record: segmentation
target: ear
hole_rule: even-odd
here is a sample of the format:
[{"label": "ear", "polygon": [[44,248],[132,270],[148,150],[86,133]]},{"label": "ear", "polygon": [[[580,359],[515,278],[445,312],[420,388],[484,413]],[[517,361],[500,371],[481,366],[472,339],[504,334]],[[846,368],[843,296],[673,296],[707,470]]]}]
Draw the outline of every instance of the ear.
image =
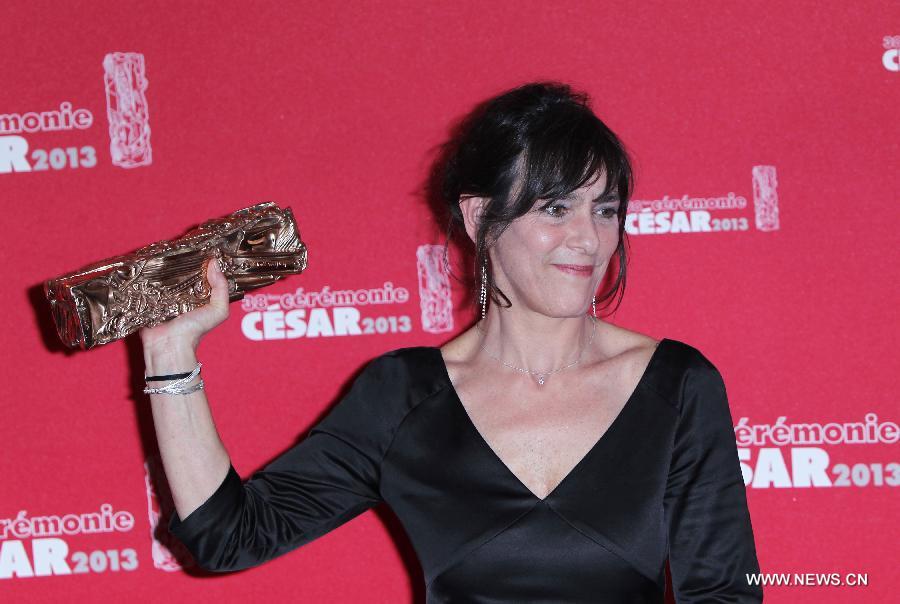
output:
[{"label": "ear", "polygon": [[480,224],[480,217],[484,207],[487,202],[487,198],[481,197],[467,197],[460,200],[460,207],[465,226],[466,231],[471,240],[475,242],[478,228]]}]

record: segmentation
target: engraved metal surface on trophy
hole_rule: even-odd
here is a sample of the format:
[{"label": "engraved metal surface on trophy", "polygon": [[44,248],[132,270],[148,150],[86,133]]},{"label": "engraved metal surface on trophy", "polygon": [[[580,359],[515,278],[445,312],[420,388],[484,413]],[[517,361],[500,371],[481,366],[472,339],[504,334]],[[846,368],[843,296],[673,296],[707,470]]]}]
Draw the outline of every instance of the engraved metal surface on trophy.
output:
[{"label": "engraved metal surface on trophy", "polygon": [[216,260],[228,280],[230,301],[241,299],[246,291],[269,285],[285,276],[302,272],[307,267],[307,248],[301,240],[290,208],[279,208],[275,202],[265,202],[242,209],[223,217],[209,220],[176,239],[157,242],[129,253],[93,263],[78,270],[46,281],[44,288],[59,336],[66,346],[87,349],[125,337],[143,327],[151,327],[209,302],[210,288],[205,272],[206,261]]}]

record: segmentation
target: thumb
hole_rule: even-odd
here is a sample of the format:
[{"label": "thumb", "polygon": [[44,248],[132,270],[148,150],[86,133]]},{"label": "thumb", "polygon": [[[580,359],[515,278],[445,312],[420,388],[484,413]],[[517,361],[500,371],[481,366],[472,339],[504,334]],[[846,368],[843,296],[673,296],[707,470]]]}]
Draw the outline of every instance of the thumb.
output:
[{"label": "thumb", "polygon": [[228,283],[227,279],[222,271],[216,258],[212,258],[208,261],[207,278],[211,286],[210,304],[218,308],[227,308],[229,303],[228,287]]}]

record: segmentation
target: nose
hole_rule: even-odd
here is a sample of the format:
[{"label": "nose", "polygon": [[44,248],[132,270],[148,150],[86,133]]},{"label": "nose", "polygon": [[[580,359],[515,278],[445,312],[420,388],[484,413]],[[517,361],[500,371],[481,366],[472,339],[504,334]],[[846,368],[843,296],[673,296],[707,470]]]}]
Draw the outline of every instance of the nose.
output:
[{"label": "nose", "polygon": [[594,255],[598,249],[600,244],[600,238],[598,234],[597,227],[590,204],[584,204],[588,206],[587,212],[582,208],[578,211],[573,213],[572,219],[568,223],[569,229],[567,235],[567,244],[571,249],[576,250],[586,255]]}]

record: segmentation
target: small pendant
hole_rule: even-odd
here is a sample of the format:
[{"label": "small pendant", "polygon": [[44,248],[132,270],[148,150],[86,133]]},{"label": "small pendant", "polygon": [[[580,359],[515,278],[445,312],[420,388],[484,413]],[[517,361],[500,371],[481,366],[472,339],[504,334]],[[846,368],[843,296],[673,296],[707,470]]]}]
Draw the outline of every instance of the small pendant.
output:
[{"label": "small pendant", "polygon": [[545,377],[544,375],[539,375],[537,380],[538,384],[542,386],[544,385]]}]

